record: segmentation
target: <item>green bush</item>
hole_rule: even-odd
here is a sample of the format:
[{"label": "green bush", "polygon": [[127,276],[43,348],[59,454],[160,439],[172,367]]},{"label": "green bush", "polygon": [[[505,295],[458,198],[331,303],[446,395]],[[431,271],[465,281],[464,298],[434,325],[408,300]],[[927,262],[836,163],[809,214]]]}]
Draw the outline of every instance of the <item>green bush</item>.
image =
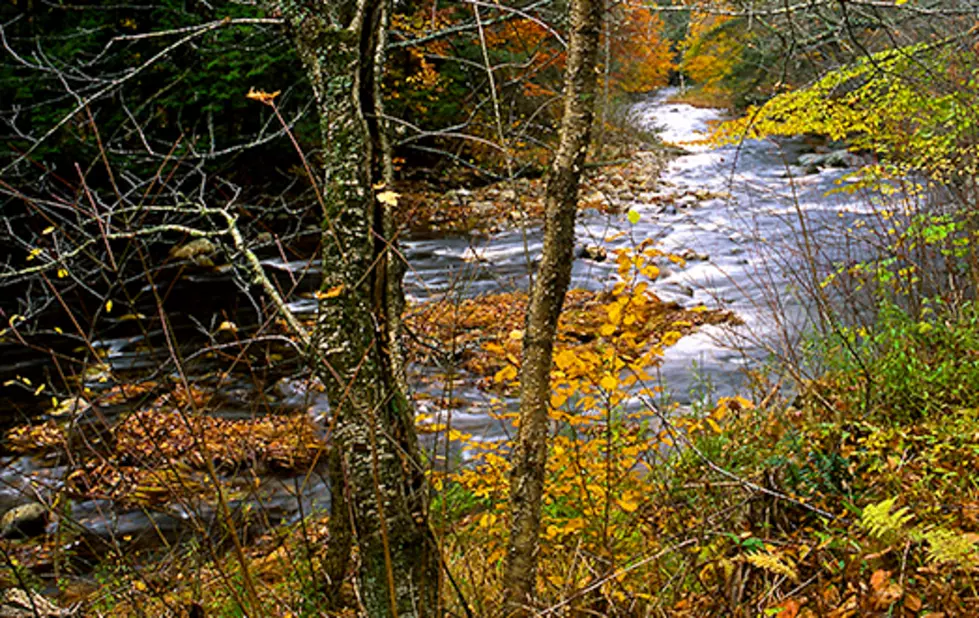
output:
[{"label": "green bush", "polygon": [[[884,304],[874,325],[867,329],[848,329],[842,335],[850,339],[851,346],[838,345],[835,357],[829,357],[831,374],[838,383],[834,390],[867,399],[861,405],[869,404],[868,415],[896,420],[913,420],[972,406],[979,398],[979,307],[973,303],[967,303],[957,308],[934,302],[924,310],[925,319],[916,320],[894,304]],[[861,362],[857,362],[854,354],[861,356]]]}]

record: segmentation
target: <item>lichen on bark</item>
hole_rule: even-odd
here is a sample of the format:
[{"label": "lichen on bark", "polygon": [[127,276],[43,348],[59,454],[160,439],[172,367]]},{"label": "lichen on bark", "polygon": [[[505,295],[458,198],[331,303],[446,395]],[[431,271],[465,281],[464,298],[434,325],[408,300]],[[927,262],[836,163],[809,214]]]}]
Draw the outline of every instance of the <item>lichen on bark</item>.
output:
[{"label": "lichen on bark", "polygon": [[[354,0],[308,3],[291,0],[265,0],[271,11],[283,16],[311,84],[319,115],[322,141],[323,269],[323,293],[319,306],[310,359],[326,387],[333,414],[332,440],[337,456],[333,481],[334,492],[343,492],[331,519],[350,518],[331,527],[331,535],[350,533],[359,550],[361,593],[370,616],[432,616],[437,610],[440,571],[434,541],[427,524],[424,480],[409,401],[400,381],[400,356],[394,346],[399,316],[400,281],[390,281],[395,276],[392,231],[372,191],[379,172],[380,141],[375,67],[385,0]],[[334,569],[342,561],[335,551],[331,558]],[[331,539],[342,547],[345,540]]]}]

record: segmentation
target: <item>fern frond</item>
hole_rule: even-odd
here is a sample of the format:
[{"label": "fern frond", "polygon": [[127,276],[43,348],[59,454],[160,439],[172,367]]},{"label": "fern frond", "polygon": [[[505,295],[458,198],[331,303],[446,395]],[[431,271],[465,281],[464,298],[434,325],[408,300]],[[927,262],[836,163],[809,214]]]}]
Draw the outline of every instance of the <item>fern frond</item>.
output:
[{"label": "fern frond", "polygon": [[788,561],[776,554],[765,552],[760,552],[746,556],[745,561],[752,565],[778,575],[782,575],[794,581],[798,581],[798,573],[792,564]]},{"label": "fern frond", "polygon": [[923,534],[928,546],[928,559],[934,563],[948,563],[960,568],[975,567],[977,563],[977,546],[975,540],[968,535],[959,533],[943,528],[937,528]]},{"label": "fern frond", "polygon": [[874,505],[869,505],[864,508],[861,518],[860,525],[869,532],[871,536],[881,539],[904,532],[905,525],[914,517],[905,506],[892,511],[897,498],[891,498]]}]

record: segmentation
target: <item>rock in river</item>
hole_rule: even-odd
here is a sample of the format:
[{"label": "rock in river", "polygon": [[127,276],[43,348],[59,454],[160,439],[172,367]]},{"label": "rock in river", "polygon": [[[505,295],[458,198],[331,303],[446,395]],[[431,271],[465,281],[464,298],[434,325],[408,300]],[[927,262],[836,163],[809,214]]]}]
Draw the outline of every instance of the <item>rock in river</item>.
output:
[{"label": "rock in river", "polygon": [[575,257],[592,260],[598,262],[604,262],[607,258],[607,250],[603,247],[599,245],[587,245],[577,247],[575,253]]},{"label": "rock in river", "polygon": [[31,538],[42,534],[46,527],[48,519],[48,508],[42,504],[35,502],[17,506],[7,511],[0,519],[0,537],[9,539],[20,538]]}]

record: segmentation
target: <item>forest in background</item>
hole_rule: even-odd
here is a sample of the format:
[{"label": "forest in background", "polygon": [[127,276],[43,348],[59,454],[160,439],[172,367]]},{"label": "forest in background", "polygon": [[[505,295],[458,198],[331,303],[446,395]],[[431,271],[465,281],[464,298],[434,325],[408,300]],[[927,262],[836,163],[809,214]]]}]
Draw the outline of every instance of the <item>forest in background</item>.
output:
[{"label": "forest in background", "polygon": [[[165,0],[141,4],[13,0],[0,6],[0,200],[0,407],[3,427],[0,537],[1,616],[188,616],[966,616],[978,613],[979,507],[973,473],[979,463],[979,332],[976,185],[979,10],[966,0],[600,3],[594,0],[342,2]],[[742,318],[719,303],[661,301],[656,281],[710,257],[667,249],[627,231],[596,244],[575,237],[576,210],[636,225],[645,202],[726,199],[700,188],[665,195],[659,179],[673,159],[706,148],[741,148],[753,140],[814,150],[784,164],[800,187],[836,153],[846,166],[834,190],[866,215],[831,232],[855,248],[844,259],[821,246],[810,214],[789,196],[789,218],[800,234],[792,261],[771,261],[792,283],[758,300],[776,323],[766,361],[748,366],[742,392],[676,404],[657,380],[657,369],[677,342],[701,330],[743,332]],[[417,275],[399,247],[416,239],[478,238],[543,228],[539,258],[527,249],[527,277],[472,294],[467,281],[405,299],[401,280]],[[637,129],[630,110],[666,87],[673,103],[730,110],[699,143],[674,145]],[[615,280],[600,290],[568,289],[573,259],[607,264]],[[784,305],[788,297],[804,299],[807,320],[794,340]],[[493,438],[452,424],[471,411],[500,428]]]}]

